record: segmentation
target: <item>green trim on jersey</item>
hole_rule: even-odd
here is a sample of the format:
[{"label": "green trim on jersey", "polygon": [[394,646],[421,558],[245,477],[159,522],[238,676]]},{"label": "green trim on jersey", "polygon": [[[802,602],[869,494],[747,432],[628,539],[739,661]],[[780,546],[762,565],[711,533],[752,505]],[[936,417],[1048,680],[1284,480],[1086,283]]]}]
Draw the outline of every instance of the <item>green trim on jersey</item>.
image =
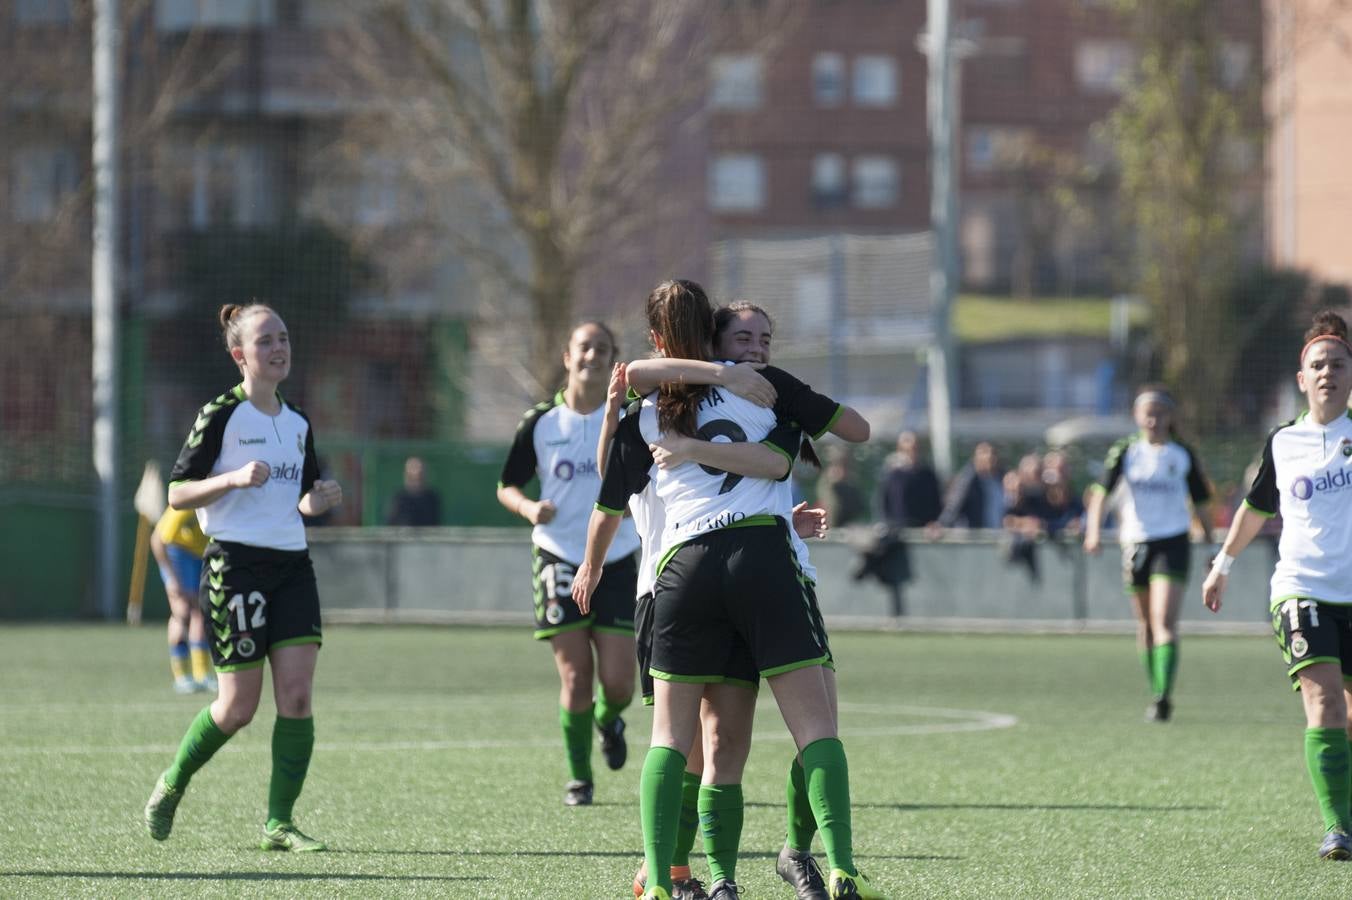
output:
[{"label": "green trim on jersey", "polygon": [[625,512],[622,510],[617,510],[609,508],[598,502],[594,504],[594,509],[602,512],[607,515],[614,516],[622,516]]},{"label": "green trim on jersey", "polygon": [[1095,482],[1089,486],[1089,491],[1092,493],[1096,493],[1105,495],[1108,493],[1106,488],[1101,483]]},{"label": "green trim on jersey", "polygon": [[716,531],[745,527],[776,525],[778,520],[775,516],[767,514],[756,514],[726,526],[696,535],[672,546],[667,551],[658,562],[654,574],[654,578],[660,576],[665,566],[676,552],[686,543],[705,534],[711,534]]},{"label": "green trim on jersey", "polygon": [[827,425],[817,433],[813,435],[813,439],[819,439],[828,433],[843,413],[845,408],[843,405],[837,404],[836,410],[828,421]]},{"label": "green trim on jersey", "polygon": [[792,454],[767,439],[759,442],[762,446],[766,446],[784,457],[788,464],[785,474],[781,479],[791,474],[794,462],[795,454]]},{"label": "green trim on jersey", "polygon": [[827,654],[817,658],[795,662],[775,667],[765,670],[761,670],[762,677],[769,678],[779,674],[803,668],[815,666],[825,666],[830,658]]},{"label": "green trim on jersey", "polygon": [[323,644],[322,636],[318,635],[306,635],[269,644],[269,650],[288,646],[308,644]]},{"label": "green trim on jersey", "polygon": [[178,486],[191,483],[193,481],[190,479],[182,479],[182,480],[170,482],[168,486],[171,489]]},{"label": "green trim on jersey", "polygon": [[1346,602],[1334,601],[1316,597],[1306,594],[1286,594],[1270,599],[1269,612],[1275,611],[1278,606],[1290,600],[1311,600],[1318,603],[1347,608],[1352,608],[1352,602]]},{"label": "green trim on jersey", "polygon": [[1258,515],[1264,518],[1270,519],[1275,518],[1276,514],[1275,512],[1269,512],[1262,510],[1251,504],[1247,498],[1243,498],[1241,505],[1242,508],[1246,508]]},{"label": "green trim on jersey", "polygon": [[215,670],[219,673],[228,673],[253,669],[262,667],[265,662],[264,658],[259,660],[236,664],[219,665],[215,666]]}]

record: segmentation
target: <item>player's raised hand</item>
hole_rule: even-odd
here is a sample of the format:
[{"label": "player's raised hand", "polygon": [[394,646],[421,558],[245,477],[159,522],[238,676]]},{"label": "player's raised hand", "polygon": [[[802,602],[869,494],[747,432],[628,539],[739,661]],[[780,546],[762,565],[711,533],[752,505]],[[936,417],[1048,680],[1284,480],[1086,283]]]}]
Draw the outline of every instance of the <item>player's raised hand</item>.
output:
[{"label": "player's raised hand", "polygon": [[690,459],[690,446],[694,439],[673,433],[656,442],[649,444],[649,449],[658,468],[664,470],[669,470],[682,464]]},{"label": "player's raised hand", "polygon": [[804,540],[814,538],[824,538],[829,528],[827,511],[823,508],[807,508],[807,501],[803,501],[792,508],[792,522],[795,533]]},{"label": "player's raised hand", "polygon": [[258,487],[266,483],[270,476],[270,468],[267,464],[260,461],[254,460],[231,473],[230,483],[231,487],[240,488]]},{"label": "player's raised hand", "polygon": [[627,372],[626,363],[618,362],[613,366],[608,387],[605,416],[613,422],[617,421],[619,412],[624,403],[627,391]]},{"label": "player's raised hand", "polygon": [[722,384],[733,393],[763,407],[771,407],[777,398],[777,392],[771,383],[757,371],[764,368],[764,364],[747,362],[724,368],[722,375]]}]

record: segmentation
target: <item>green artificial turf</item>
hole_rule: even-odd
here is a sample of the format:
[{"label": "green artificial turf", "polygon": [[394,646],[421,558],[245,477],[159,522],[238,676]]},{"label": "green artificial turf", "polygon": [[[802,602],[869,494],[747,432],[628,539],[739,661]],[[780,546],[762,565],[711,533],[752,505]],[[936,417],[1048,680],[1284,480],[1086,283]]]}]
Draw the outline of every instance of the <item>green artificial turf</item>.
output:
[{"label": "green artificial turf", "polygon": [[[173,695],[160,628],[7,625],[0,629],[0,897],[282,897],[625,898],[641,852],[636,786],[651,716],[647,710],[629,710],[630,763],[615,774],[597,756],[596,806],[568,810],[561,802],[565,773],[557,721],[557,682],[548,649],[511,629],[331,627],[320,660],[315,699],[317,748],[296,819],[304,830],[328,842],[333,852],[294,856],[255,849],[265,814],[272,706],[266,698],[255,721],[194,778],[169,841],[154,843],[141,825],[142,805],[204,697]],[[1174,722],[1146,725],[1147,683],[1128,637],[839,634],[832,639],[839,662],[842,731],[853,777],[855,860],[888,897],[1346,897],[1352,865],[1317,861],[1321,825],[1303,764],[1301,702],[1287,688],[1270,638],[1183,637]],[[783,785],[792,750],[767,689],[760,700],[756,741],[744,784],[748,805],[738,877],[748,900],[792,897],[772,869],[784,836]],[[691,860],[697,875],[707,872],[699,853]]]}]

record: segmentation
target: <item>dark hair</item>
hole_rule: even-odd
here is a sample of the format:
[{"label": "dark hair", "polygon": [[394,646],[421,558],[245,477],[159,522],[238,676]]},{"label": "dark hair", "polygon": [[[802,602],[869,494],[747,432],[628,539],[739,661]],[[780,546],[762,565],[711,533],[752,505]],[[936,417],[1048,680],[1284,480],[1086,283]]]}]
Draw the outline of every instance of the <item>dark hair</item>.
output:
[{"label": "dark hair", "polygon": [[[648,327],[661,339],[666,355],[673,358],[707,360],[713,336],[714,318],[712,307],[704,289],[694,281],[679,279],[664,281],[651,292],[646,307]],[[662,385],[657,402],[659,430],[694,437],[697,431],[696,418],[699,403],[708,393],[708,385]]]},{"label": "dark hair", "polygon": [[716,310],[714,314],[714,324],[715,338],[720,338],[730,325],[741,312],[750,312],[762,315],[769,324],[771,333],[774,331],[774,321],[766,311],[760,306],[745,300],[737,300]]},{"label": "dark hair", "polygon": [[[737,300],[716,310],[714,314],[714,322],[715,340],[719,339],[742,312],[751,312],[763,316],[769,325],[772,335],[774,330],[774,320],[764,308],[747,300]],[[809,438],[804,434],[799,449],[799,456],[803,461],[818,469],[822,469],[822,463]]]},{"label": "dark hair", "polygon": [[1346,321],[1337,313],[1329,309],[1325,309],[1316,313],[1313,318],[1312,325],[1305,333],[1304,340],[1307,344],[1311,341],[1324,336],[1334,337],[1347,343],[1348,337],[1348,327]]},{"label": "dark hair", "polygon": [[242,346],[243,324],[246,317],[256,312],[267,312],[276,314],[275,310],[268,305],[252,299],[248,304],[224,304],[219,311],[218,316],[227,350]]}]

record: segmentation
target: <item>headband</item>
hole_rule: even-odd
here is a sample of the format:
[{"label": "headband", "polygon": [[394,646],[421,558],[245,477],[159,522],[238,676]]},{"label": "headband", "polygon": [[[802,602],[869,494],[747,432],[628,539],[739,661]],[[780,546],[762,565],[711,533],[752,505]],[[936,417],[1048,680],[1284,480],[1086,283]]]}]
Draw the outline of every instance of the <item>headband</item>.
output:
[{"label": "headband", "polygon": [[1302,349],[1300,356],[1300,362],[1303,367],[1304,357],[1308,351],[1315,343],[1325,340],[1332,340],[1341,344],[1352,356],[1352,346],[1346,339],[1334,334],[1321,334],[1308,341]]}]

